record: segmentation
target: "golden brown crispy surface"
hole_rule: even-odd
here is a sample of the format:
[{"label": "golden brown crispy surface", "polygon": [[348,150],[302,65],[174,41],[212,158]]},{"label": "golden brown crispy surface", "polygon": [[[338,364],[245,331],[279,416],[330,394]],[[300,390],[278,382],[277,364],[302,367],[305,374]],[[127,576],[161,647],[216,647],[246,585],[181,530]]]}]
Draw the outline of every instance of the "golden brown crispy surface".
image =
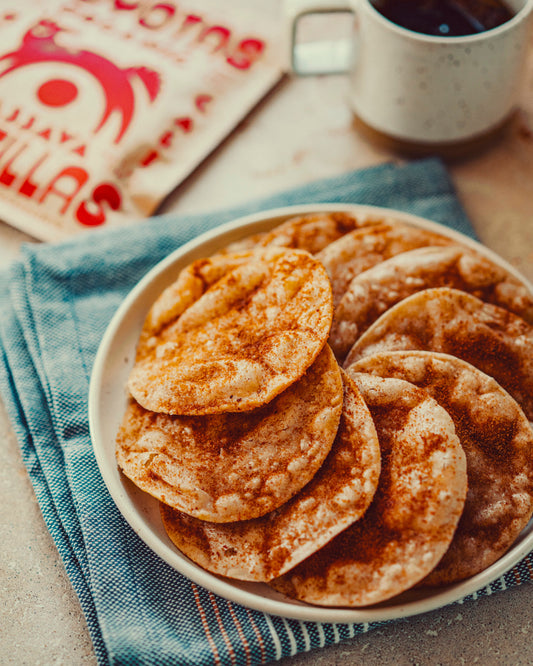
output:
[{"label": "golden brown crispy surface", "polygon": [[364,227],[348,233],[325,247],[322,251],[317,254],[317,258],[324,264],[332,284],[334,306],[338,306],[352,279],[364,271],[392,257],[404,252],[421,247],[428,246],[450,245],[452,242],[449,238],[433,232],[396,221]]},{"label": "golden brown crispy surface", "polygon": [[175,508],[202,519],[220,522],[251,519],[271,511],[289,499],[314,476],[331,448],[338,428],[342,405],[342,382],[339,367],[327,345],[317,359],[301,379],[264,407],[249,412],[202,416],[173,416],[147,411],[132,400],[117,439],[117,460],[124,473],[142,489]]},{"label": "golden brown crispy surface", "polygon": [[530,519],[533,511],[533,430],[518,404],[491,378],[467,363],[449,355],[416,351],[383,352],[366,357],[347,369],[347,373],[369,372],[382,377],[398,377],[424,388],[452,416],[457,434],[466,454],[469,489],[463,514],[450,548],[435,570],[425,580],[428,585],[451,583],[475,574],[490,565],[507,550]]},{"label": "golden brown crispy surface", "polygon": [[380,467],[380,451],[373,420],[353,380],[344,375],[344,393],[343,410],[339,428],[333,447],[319,470],[310,482],[291,499],[274,511],[254,520],[217,524],[196,519],[162,504],[161,513],[167,533],[180,550],[209,571],[239,579],[261,581],[267,581],[280,575],[314,552],[345,528],[363,515],[371,501],[377,487]]},{"label": "golden brown crispy surface", "polygon": [[131,373],[128,385],[132,396],[147,409],[166,413],[195,415],[249,410],[268,402],[300,377],[314,360],[326,341],[332,319],[332,302],[331,287],[323,266],[307,252],[282,248],[267,248],[252,254],[249,260],[226,273],[174,320],[159,313],[158,320],[167,321],[153,337],[143,336],[138,351],[138,359]]},{"label": "golden brown crispy surface", "polygon": [[214,284],[230,271],[248,261],[253,256],[249,251],[238,254],[230,255],[217,255],[207,258],[196,260],[180,272],[176,280],[165,289],[151,307],[144,323],[137,352],[137,360],[141,359],[143,354],[149,347],[149,339],[158,334],[181,315],[194,303]]},{"label": "golden brown crispy surface", "polygon": [[286,574],[270,583],[276,589],[298,599],[320,605],[363,606],[383,601],[411,587],[431,571],[447,549],[460,516],[466,492],[466,468],[464,455],[450,418],[446,412],[422,390],[404,381],[353,373],[353,377],[373,416],[380,444],[382,463],[380,479],[374,500],[363,517],[334,538],[330,543]]},{"label": "golden brown crispy surface", "polygon": [[332,212],[303,215],[290,218],[270,231],[258,234],[233,243],[226,248],[226,252],[238,252],[247,251],[259,247],[273,246],[300,249],[305,250],[313,254],[317,253],[329,244],[356,228],[380,223],[383,218],[371,216],[356,216],[342,212]]},{"label": "golden brown crispy surface", "polygon": [[[507,388],[531,416],[533,412],[533,295],[513,275],[481,254],[439,234],[383,216],[356,217],[346,213],[318,213],[289,219],[272,230],[231,244],[216,255],[190,263],[153,303],[144,323],[128,385],[132,396],[115,447],[120,468],[138,487],[160,500],[162,522],[176,547],[210,572],[242,580],[265,581],[281,592],[314,605],[364,606],[384,601],[412,587],[453,583],[487,568],[510,547],[533,513],[533,430],[517,403],[491,376]],[[444,353],[408,351],[386,352],[390,349],[432,349]]]},{"label": "golden brown crispy surface", "polygon": [[533,298],[524,285],[502,268],[478,253],[459,246],[425,247],[402,253],[379,264],[355,277],[336,308],[330,338],[330,344],[338,359],[343,360],[356,340],[388,309],[406,297],[427,288],[449,287],[463,290],[474,295],[484,301],[492,303],[509,310],[529,321],[533,321]]},{"label": "golden brown crispy surface", "polygon": [[529,419],[533,421],[533,327],[520,317],[502,308],[486,303],[463,291],[443,288],[422,291],[402,301],[384,313],[355,343],[343,364],[347,367],[364,356],[384,351],[407,350],[426,350],[451,354],[468,362],[492,377],[517,400]]}]

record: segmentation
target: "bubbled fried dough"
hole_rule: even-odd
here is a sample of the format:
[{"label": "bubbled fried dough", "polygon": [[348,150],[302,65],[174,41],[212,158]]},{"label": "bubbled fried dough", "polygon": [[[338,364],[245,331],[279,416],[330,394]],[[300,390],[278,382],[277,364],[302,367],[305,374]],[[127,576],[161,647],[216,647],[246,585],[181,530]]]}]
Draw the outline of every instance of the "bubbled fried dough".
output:
[{"label": "bubbled fried dough", "polygon": [[407,298],[388,310],[356,341],[345,361],[346,368],[364,356],[386,351],[415,350],[433,351],[450,354],[470,363],[492,377],[515,398],[528,418],[533,421],[533,327],[520,317],[500,307],[486,303],[465,292],[447,288],[423,290]]},{"label": "bubbled fried dough", "polygon": [[116,454],[119,467],[137,486],[163,502],[199,519],[220,522],[252,519],[272,511],[288,500],[313,478],[329,452],[337,432],[341,415],[343,395],[341,372],[330,349],[326,346],[302,378],[265,406],[249,412],[201,416],[174,416],[148,411],[135,402],[131,401],[117,439]]},{"label": "bubbled fried dough", "polygon": [[464,510],[451,546],[433,572],[423,581],[428,585],[441,585],[455,582],[480,572],[503,555],[529,521],[533,512],[533,431],[526,417],[516,402],[495,380],[458,358],[444,354],[419,351],[397,351],[380,353],[365,357],[347,369],[348,374],[355,377],[357,372],[368,372],[383,377],[397,377],[422,387],[446,409],[454,421],[456,431],[466,454],[468,479],[468,493]]},{"label": "bubbled fried dough", "polygon": [[440,559],[450,544],[464,505],[467,485],[465,457],[449,414],[422,390],[405,381],[353,373],[352,377],[360,390],[374,420],[381,450],[381,472],[377,491],[370,506],[362,518],[343,531],[325,546],[284,575],[269,583],[277,590],[297,599],[318,605],[337,606],[364,606],[384,601],[412,587],[427,575]]},{"label": "bubbled fried dough", "polygon": [[388,309],[403,299],[424,289],[440,287],[451,287],[470,293],[484,301],[495,304],[519,315],[529,322],[533,322],[533,298],[524,285],[508,272],[481,254],[460,246],[443,247],[425,247],[404,252],[365,271],[352,280],[345,294],[336,308],[329,341],[338,359],[343,360],[356,340]]},{"label": "bubbled fried dough", "polygon": [[154,336],[142,340],[138,350],[138,357],[130,375],[128,386],[133,397],[148,410],[173,414],[197,415],[251,410],[268,402],[302,376],[326,343],[332,319],[332,298],[330,282],[323,266],[307,252],[280,248],[266,248],[251,254],[250,260],[230,271],[212,285],[175,320],[170,321]]},{"label": "bubbled fried dough", "polygon": [[356,276],[379,263],[399,254],[419,247],[430,246],[449,245],[453,242],[449,238],[433,232],[396,221],[391,221],[387,223],[372,225],[351,231],[325,247],[317,256],[326,268],[332,284],[334,308],[338,305],[347,290],[352,279]]},{"label": "bubbled fried dough", "polygon": [[292,248],[305,250],[313,254],[318,252],[331,243],[354,229],[365,226],[380,223],[382,218],[373,216],[353,215],[343,212],[333,212],[329,213],[318,213],[292,217],[280,224],[270,231],[257,234],[231,244],[226,248],[225,252],[241,252],[260,247],[272,246]]},{"label": "bubbled fried dough", "polygon": [[342,416],[333,447],[319,470],[308,484],[287,502],[274,511],[256,519],[222,524],[198,520],[161,503],[161,515],[167,533],[177,547],[199,565],[214,573],[242,580],[267,581],[284,573],[306,558],[363,515],[370,503],[377,487],[380,468],[380,454],[377,436],[372,418],[353,380],[343,373],[344,394]]},{"label": "bubbled fried dough", "polygon": [[213,285],[233,269],[249,261],[254,254],[250,252],[244,252],[239,254],[225,255],[217,255],[207,258],[203,258],[195,261],[181,270],[176,280],[163,291],[151,307],[144,322],[137,351],[137,361],[146,356],[157,342],[157,335],[181,315]]}]

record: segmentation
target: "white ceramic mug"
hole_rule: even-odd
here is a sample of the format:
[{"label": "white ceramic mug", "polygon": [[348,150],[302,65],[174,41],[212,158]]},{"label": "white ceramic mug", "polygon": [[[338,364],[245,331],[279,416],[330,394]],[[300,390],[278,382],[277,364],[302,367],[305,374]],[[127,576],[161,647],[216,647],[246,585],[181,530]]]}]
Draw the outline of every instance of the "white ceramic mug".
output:
[{"label": "white ceramic mug", "polygon": [[[379,13],[370,0],[284,0],[284,8],[288,33],[290,67],[294,73],[305,74],[350,71],[349,103],[359,124],[380,136],[388,137],[406,146],[437,147],[457,146],[465,142],[474,142],[493,133],[505,123],[517,106],[526,56],[530,41],[533,0],[508,0],[507,4],[514,14],[510,20],[496,28],[472,35],[459,37],[431,36],[406,29],[392,22]],[[330,12],[351,12],[354,16],[353,38],[343,41],[296,44],[298,21],[305,15]]]}]

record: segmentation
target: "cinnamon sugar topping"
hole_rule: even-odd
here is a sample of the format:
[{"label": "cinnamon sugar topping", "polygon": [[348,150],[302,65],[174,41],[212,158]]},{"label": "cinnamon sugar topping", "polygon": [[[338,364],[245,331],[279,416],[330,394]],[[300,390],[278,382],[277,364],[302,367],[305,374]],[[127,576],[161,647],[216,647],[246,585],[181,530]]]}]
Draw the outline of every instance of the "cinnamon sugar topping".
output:
[{"label": "cinnamon sugar topping", "polygon": [[526,285],[494,261],[446,236],[380,216],[359,218],[339,211],[290,218],[272,230],[234,243],[185,267],[152,305],[144,321],[128,386],[131,396],[115,446],[118,466],[139,488],[159,499],[163,525],[177,549],[208,571],[239,580],[265,582],[283,594],[314,605],[359,607],[383,602],[414,587],[450,584],[480,572],[508,550],[533,514],[533,431],[527,417],[533,416],[533,297]]}]

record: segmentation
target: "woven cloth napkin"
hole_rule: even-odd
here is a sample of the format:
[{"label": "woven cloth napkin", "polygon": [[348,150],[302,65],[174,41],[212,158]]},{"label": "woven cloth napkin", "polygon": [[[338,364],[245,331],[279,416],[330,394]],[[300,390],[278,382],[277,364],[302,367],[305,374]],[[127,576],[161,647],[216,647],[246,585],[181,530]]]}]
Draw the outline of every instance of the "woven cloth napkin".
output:
[{"label": "woven cloth napkin", "polygon": [[[371,204],[399,209],[433,219],[472,236],[474,232],[457,199],[446,171],[438,160],[422,160],[402,166],[387,164],[312,183],[232,210],[192,216],[163,215],[131,226],[127,230],[99,231],[56,245],[27,245],[8,273],[0,275],[0,386],[41,510],[81,604],[100,664],[261,664],[295,653],[338,642],[373,628],[376,624],[328,624],[289,620],[254,611],[222,599],[186,579],[153,554],[123,519],[106,491],[93,454],[88,428],[87,401],[91,369],[100,340],[113,313],[130,289],[154,264],[195,235],[243,214],[283,205],[330,202]],[[507,574],[473,596],[486,595],[532,578],[533,558],[529,557]]]}]

